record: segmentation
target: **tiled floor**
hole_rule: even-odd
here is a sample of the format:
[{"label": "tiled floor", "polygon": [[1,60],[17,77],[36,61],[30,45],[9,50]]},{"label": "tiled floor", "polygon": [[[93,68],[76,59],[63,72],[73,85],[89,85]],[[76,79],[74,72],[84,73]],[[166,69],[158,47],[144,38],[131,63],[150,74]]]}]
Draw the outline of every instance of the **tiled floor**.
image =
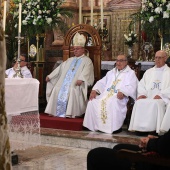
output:
[{"label": "tiled floor", "polygon": [[97,132],[83,131],[67,131],[63,130],[47,129],[41,128],[41,134],[42,144],[39,148],[37,147],[33,148],[29,150],[21,151],[16,151],[19,157],[19,164],[14,166],[13,165],[13,170],[86,170],[86,159],[88,151],[93,148],[101,146],[108,147],[112,148],[115,144],[124,142],[129,143],[138,143],[138,137],[131,133],[124,130],[123,132],[114,135]]}]

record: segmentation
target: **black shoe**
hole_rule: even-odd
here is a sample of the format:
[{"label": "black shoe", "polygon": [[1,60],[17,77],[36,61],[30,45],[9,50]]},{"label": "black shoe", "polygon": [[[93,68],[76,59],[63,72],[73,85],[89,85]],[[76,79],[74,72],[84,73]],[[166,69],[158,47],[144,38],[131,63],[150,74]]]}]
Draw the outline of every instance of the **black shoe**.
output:
[{"label": "black shoe", "polygon": [[145,132],[137,131],[134,133],[138,136],[146,136],[150,133],[149,132]]},{"label": "black shoe", "polygon": [[159,136],[157,132],[156,134],[156,131],[152,131],[154,132],[149,132],[149,135],[158,136]]},{"label": "black shoe", "polygon": [[122,132],[122,128],[121,128],[117,130],[112,132],[112,134],[116,134]]}]

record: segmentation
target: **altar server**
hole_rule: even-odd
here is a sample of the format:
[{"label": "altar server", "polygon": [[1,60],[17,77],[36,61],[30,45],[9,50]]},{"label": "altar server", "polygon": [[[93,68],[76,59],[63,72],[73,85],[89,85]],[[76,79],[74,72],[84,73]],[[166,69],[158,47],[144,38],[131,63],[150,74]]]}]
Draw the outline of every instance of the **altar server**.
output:
[{"label": "altar server", "polygon": [[[28,60],[27,55],[25,54],[21,54],[20,57],[20,62],[21,74],[23,77],[24,78],[32,78],[32,75],[30,71],[27,66]],[[13,67],[6,70],[5,73],[7,78],[15,78],[16,72],[16,70],[18,66],[18,61],[17,63],[16,59],[14,59],[14,65]]]},{"label": "altar server", "polygon": [[126,56],[121,54],[122,55],[118,55],[116,62],[116,67],[112,70],[108,72],[107,72],[106,76],[97,82],[94,86],[90,95],[90,100],[88,103],[87,107],[83,124],[85,127],[92,131],[96,131],[98,130],[107,133],[111,133],[117,131],[122,127],[124,120],[126,116],[127,108],[127,103],[130,97],[131,97],[136,100],[136,92],[138,80],[136,76],[134,71],[127,65],[128,63],[127,58]]}]

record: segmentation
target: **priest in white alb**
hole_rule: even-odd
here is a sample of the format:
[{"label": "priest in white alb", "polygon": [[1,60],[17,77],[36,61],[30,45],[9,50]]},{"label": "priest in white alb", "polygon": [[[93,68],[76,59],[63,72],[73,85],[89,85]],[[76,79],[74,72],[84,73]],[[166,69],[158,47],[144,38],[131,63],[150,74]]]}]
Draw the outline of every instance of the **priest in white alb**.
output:
[{"label": "priest in white alb", "polygon": [[121,54],[122,55],[118,55],[116,62],[116,67],[107,73],[105,77],[104,77],[95,84],[90,95],[89,101],[87,107],[85,114],[83,125],[85,127],[92,131],[98,131],[98,130],[106,133],[110,133],[110,134],[117,131],[122,127],[124,120],[126,117],[127,107],[127,103],[130,97],[131,97],[136,100],[136,92],[137,88],[138,80],[134,71],[127,65],[128,63],[127,58],[125,55]]},{"label": "priest in white alb", "polygon": [[68,117],[73,118],[81,116],[85,113],[85,111],[87,103],[87,94],[88,86],[92,86],[94,81],[94,73],[93,64],[91,60],[88,56],[85,55],[85,45],[86,39],[84,35],[82,34],[76,33],[74,37],[73,38],[74,54],[75,56],[68,59],[59,66],[50,74],[46,77],[47,85],[46,93],[47,103],[48,101],[47,106],[44,112],[54,116],[61,117]]},{"label": "priest in white alb", "polygon": [[167,55],[165,51],[160,50],[156,52],[155,57],[155,65],[154,67],[149,69],[144,73],[143,77],[139,83],[138,88],[138,97],[133,108],[130,124],[129,129],[130,131],[147,132],[151,132],[156,131],[156,133],[160,133],[161,131],[160,129],[165,112],[167,103],[170,101],[170,69],[165,63],[167,59]]}]

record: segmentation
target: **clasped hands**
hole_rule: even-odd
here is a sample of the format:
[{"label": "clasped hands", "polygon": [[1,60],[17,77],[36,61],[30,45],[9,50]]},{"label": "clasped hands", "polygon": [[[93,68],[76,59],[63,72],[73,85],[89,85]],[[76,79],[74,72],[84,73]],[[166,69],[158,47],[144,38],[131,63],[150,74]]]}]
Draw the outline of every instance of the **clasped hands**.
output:
[{"label": "clasped hands", "polygon": [[[96,98],[97,92],[94,90],[92,90],[90,94],[89,100],[91,100],[95,98]],[[117,94],[117,98],[121,100],[124,98],[124,94],[123,93],[119,91]]]},{"label": "clasped hands", "polygon": [[147,145],[149,140],[155,138],[159,138],[157,136],[149,135],[146,137],[140,138],[140,142],[139,146],[142,150],[146,151]]},{"label": "clasped hands", "polygon": [[[138,97],[137,100],[142,99],[146,99],[148,97],[144,95],[142,95]],[[163,99],[158,95],[157,95],[152,99]]]}]

